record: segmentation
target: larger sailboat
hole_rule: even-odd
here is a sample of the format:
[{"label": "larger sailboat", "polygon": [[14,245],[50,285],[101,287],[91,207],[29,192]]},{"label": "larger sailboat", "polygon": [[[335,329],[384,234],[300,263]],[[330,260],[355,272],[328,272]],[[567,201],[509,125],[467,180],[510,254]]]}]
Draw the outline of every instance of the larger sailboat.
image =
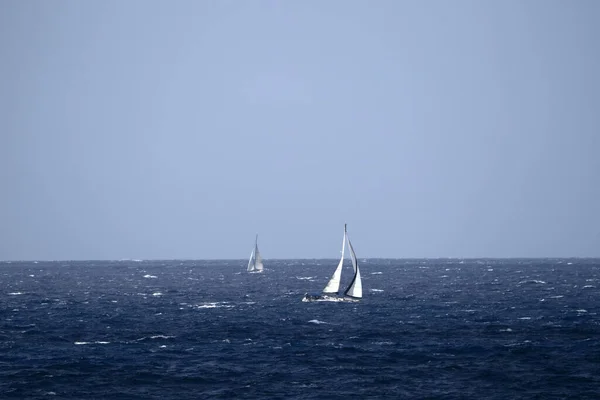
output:
[{"label": "larger sailboat", "polygon": [[264,267],[263,265],[262,258],[259,251],[257,243],[258,239],[258,235],[256,235],[255,244],[254,248],[251,253],[247,268],[248,273],[249,272],[263,272]]},{"label": "larger sailboat", "polygon": [[[304,302],[319,301],[326,301],[341,302],[345,301],[358,302],[362,297],[362,282],[359,268],[357,258],[347,232],[347,227],[345,223],[344,228],[344,234],[342,246],[341,258],[335,271],[323,290],[322,294],[314,295],[305,294],[304,298],[301,300]],[[341,281],[341,274],[343,267],[345,245],[347,241],[350,252],[354,274],[352,281],[342,295],[339,294],[339,290]]]}]

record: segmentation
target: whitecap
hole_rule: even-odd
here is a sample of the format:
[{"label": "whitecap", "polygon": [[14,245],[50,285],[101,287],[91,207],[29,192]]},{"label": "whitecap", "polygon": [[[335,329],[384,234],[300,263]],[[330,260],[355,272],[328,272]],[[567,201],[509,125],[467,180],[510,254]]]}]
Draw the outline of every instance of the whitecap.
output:
[{"label": "whitecap", "polygon": [[85,345],[89,344],[89,342],[74,342],[75,345]]},{"label": "whitecap", "polygon": [[160,292],[156,292],[151,295],[155,296],[160,296],[164,295]]},{"label": "whitecap", "polygon": [[581,313],[587,313],[588,311],[584,309],[579,309],[577,310],[576,311],[576,312]]},{"label": "whitecap", "polygon": [[546,284],[546,282],[541,280],[523,280],[525,281],[521,281],[518,283],[519,285],[524,284],[534,284],[532,283],[539,284]]},{"label": "whitecap", "polygon": [[8,293],[8,295],[21,295],[24,293],[20,292],[10,292],[12,293]]},{"label": "whitecap", "polygon": [[195,306],[198,308],[231,308],[235,306],[228,304],[225,302],[220,302],[222,303],[216,302],[207,302],[209,303],[205,303],[201,304]]},{"label": "whitecap", "polygon": [[371,275],[380,275],[383,273],[381,272],[372,272]]},{"label": "whitecap", "polygon": [[531,320],[531,317],[519,317],[521,318],[517,318],[520,320]]},{"label": "whitecap", "polygon": [[310,322],[308,323],[321,324],[327,324],[327,322],[322,321],[314,319],[307,322]]},{"label": "whitecap", "polygon": [[199,305],[195,306],[198,308],[216,308],[220,307],[216,304],[218,303],[208,303]]},{"label": "whitecap", "polygon": [[379,289],[370,289],[370,291],[375,292],[382,292],[385,290]]},{"label": "whitecap", "polygon": [[154,275],[145,274],[147,275],[142,276],[145,278],[151,279],[155,279],[158,277]]},{"label": "whitecap", "polygon": [[300,277],[296,276],[296,279],[301,280],[312,280],[316,277]]},{"label": "whitecap", "polygon": [[105,341],[96,341],[93,343],[100,344],[108,344],[111,342]]},{"label": "whitecap", "polygon": [[590,288],[595,288],[595,286],[591,285],[585,285],[581,288],[583,289]]}]

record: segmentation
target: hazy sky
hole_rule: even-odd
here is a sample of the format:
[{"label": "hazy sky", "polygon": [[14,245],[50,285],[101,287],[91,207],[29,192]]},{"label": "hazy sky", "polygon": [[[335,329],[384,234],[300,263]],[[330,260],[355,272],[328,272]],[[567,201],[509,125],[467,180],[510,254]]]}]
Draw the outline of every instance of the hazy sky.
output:
[{"label": "hazy sky", "polygon": [[507,0],[243,1],[239,0],[149,1],[50,1],[4,0],[0,2],[0,259],[248,258],[257,232],[264,258],[338,257],[345,221],[359,257],[600,256],[600,0]]}]

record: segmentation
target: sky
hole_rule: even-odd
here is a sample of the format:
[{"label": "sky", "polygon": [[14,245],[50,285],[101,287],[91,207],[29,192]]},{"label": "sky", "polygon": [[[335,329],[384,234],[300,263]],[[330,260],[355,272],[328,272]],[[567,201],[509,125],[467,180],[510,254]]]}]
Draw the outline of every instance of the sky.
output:
[{"label": "sky", "polygon": [[263,258],[336,258],[340,253],[344,222],[358,257],[600,257],[600,23],[600,2],[593,0],[455,0],[361,0],[253,1],[219,0],[37,1],[3,0],[0,9],[0,260],[153,259],[236,259],[249,257],[257,232]]}]

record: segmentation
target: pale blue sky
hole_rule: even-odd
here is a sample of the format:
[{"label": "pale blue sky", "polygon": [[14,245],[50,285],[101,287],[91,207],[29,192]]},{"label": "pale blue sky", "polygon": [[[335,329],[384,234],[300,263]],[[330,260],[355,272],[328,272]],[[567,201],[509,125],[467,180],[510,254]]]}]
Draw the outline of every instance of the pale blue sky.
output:
[{"label": "pale blue sky", "polygon": [[264,258],[338,257],[344,221],[359,257],[439,257],[600,256],[600,1],[591,0],[323,1],[149,1],[47,1],[3,0],[0,9],[0,259],[239,258],[248,257],[257,231]]}]

